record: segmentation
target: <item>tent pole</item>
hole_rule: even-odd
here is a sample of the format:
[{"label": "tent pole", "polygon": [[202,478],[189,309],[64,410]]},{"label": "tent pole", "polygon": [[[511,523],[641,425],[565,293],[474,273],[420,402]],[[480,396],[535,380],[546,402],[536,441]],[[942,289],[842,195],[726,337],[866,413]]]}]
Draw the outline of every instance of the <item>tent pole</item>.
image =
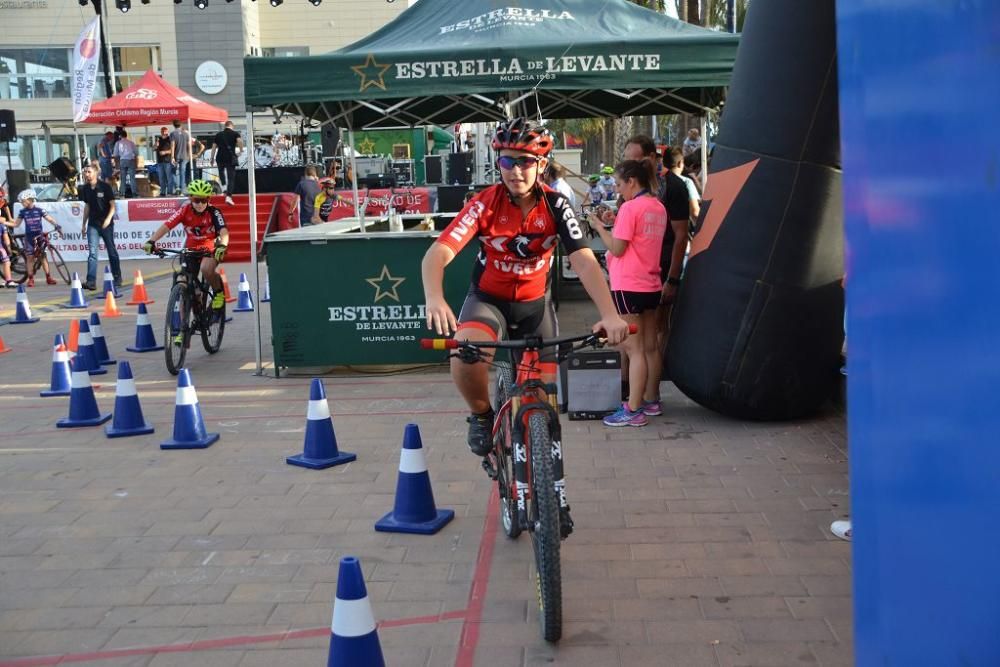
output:
[{"label": "tent pole", "polygon": [[[190,183],[191,180],[194,180],[195,169],[193,151],[193,133],[190,115],[187,120],[188,140],[188,165],[185,169],[184,179],[186,183]],[[190,180],[187,176],[186,169],[189,167],[191,171]],[[182,196],[187,193],[181,192]]]},{"label": "tent pole", "polygon": [[[77,165],[78,173],[82,175],[83,167],[83,152],[81,149],[81,145],[80,138],[76,124],[74,123],[73,127],[74,143],[74,148],[77,153]],[[85,141],[83,143],[85,147]]]},{"label": "tent pole", "polygon": [[349,142],[350,150],[350,159],[353,196],[355,208],[355,215],[359,221],[362,233],[366,233],[366,226],[364,218],[364,213],[360,205],[359,195],[358,191],[356,166],[353,129],[348,127]]},{"label": "tent pole", "polygon": [[255,375],[262,376],[260,311],[259,300],[259,278],[257,248],[257,201],[255,171],[255,151],[253,145],[254,130],[252,110],[248,109],[246,117],[248,140],[249,145],[247,166],[248,172],[250,225],[251,263],[253,286],[253,292],[258,298],[258,305],[254,310],[254,349],[256,368]]},{"label": "tent pole", "polygon": [[707,124],[707,115],[700,116],[700,129],[702,141],[700,150],[701,154],[701,175],[702,193],[707,186],[708,174],[708,147]]}]

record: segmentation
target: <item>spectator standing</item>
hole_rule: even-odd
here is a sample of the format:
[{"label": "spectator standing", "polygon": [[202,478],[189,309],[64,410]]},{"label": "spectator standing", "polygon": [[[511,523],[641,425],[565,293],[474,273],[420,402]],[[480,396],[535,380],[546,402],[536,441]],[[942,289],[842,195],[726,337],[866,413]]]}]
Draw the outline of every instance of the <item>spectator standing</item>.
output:
[{"label": "spectator standing", "polygon": [[232,197],[234,188],[235,174],[240,150],[243,146],[243,142],[239,133],[234,130],[233,121],[227,121],[223,130],[216,134],[214,140],[213,159],[219,170],[219,176],[225,186],[226,197],[225,201],[229,205],[234,205]]},{"label": "spectator standing", "polygon": [[622,346],[629,359],[629,397],[620,409],[602,421],[607,426],[646,426],[648,416],[663,414],[655,395],[647,395],[648,374],[656,353],[656,310],[661,297],[660,255],[668,217],[663,206],[653,193],[656,186],[654,167],[648,160],[625,160],[614,171],[617,188],[625,201],[620,207],[611,231],[607,230],[595,211],[590,213],[591,225],[608,248],[607,260],[613,301],[619,313],[629,324],[638,326],[637,334],[627,337]]},{"label": "spectator standing", "polygon": [[84,184],[80,190],[80,200],[84,202],[83,221],[81,235],[87,238],[89,249],[86,281],[84,287],[89,290],[96,290],[99,243],[104,242],[116,290],[121,287],[122,279],[119,257],[114,240],[114,222],[115,210],[114,193],[109,184],[98,180],[97,174],[89,164],[83,171]]},{"label": "spectator standing", "polygon": [[660,175],[660,165],[659,156],[656,149],[656,145],[651,137],[647,135],[633,135],[627,142],[623,154],[623,160],[648,160],[653,167],[657,177],[657,192],[653,193],[656,195],[663,189],[664,184],[664,180]]},{"label": "spectator standing", "polygon": [[138,188],[136,178],[136,168],[138,152],[136,145],[128,136],[128,132],[121,128],[121,136],[115,144],[113,156],[117,162],[120,173],[119,195],[123,198],[138,195]]},{"label": "spectator standing", "polygon": [[98,143],[96,152],[98,161],[100,166],[100,178],[110,184],[113,174],[113,153],[116,141],[114,133],[108,130],[102,140]]},{"label": "spectator standing", "polygon": [[577,199],[574,192],[565,179],[566,169],[554,161],[550,161],[543,174],[543,179],[544,183],[564,196],[573,210],[577,210]]},{"label": "spectator standing", "polygon": [[167,127],[161,127],[159,136],[156,141],[156,147],[155,147],[158,178],[160,186],[160,197],[166,197],[173,193],[174,189],[173,176],[174,150],[174,145]]},{"label": "spectator standing", "polygon": [[191,179],[191,175],[188,170],[191,165],[191,136],[178,120],[173,120],[174,130],[170,133],[170,138],[173,144],[173,156],[176,167],[175,181],[176,185],[176,194],[180,194],[186,191],[187,184]]},{"label": "spectator standing", "polygon": [[336,185],[334,180],[329,178],[324,178],[319,184],[321,188],[321,192],[316,197],[314,201],[312,223],[317,224],[328,221],[333,208],[341,198],[336,193]]},{"label": "spectator standing", "polygon": [[316,166],[310,165],[305,168],[303,176],[294,188],[294,193],[299,196],[299,208],[300,226],[305,226],[313,224],[314,204],[316,197],[320,194],[321,190],[318,178]]},{"label": "spectator standing", "polygon": [[701,150],[702,140],[699,129],[691,128],[688,133],[683,143],[682,149],[684,157],[687,157]]}]

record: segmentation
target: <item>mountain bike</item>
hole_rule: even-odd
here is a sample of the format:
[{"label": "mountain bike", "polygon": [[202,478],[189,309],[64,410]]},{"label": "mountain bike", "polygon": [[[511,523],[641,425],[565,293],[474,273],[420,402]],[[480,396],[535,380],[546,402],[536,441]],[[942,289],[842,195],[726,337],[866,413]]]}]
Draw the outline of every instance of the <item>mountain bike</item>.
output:
[{"label": "mountain bike", "polygon": [[175,254],[172,286],[167,300],[164,329],[164,348],[166,365],[169,372],[175,376],[183,366],[192,336],[196,333],[200,333],[204,349],[210,354],[219,352],[225,329],[226,307],[216,310],[211,307],[211,288],[200,276],[200,263],[203,258],[212,256],[214,252],[187,248],[176,250],[157,247],[152,251],[162,258],[167,254]]},{"label": "mountain bike", "polygon": [[[556,384],[542,381],[539,363],[543,348],[556,349],[555,356],[560,362],[575,351],[588,347],[598,348],[605,344],[601,333],[590,333],[585,335],[546,339],[536,336],[513,340],[492,342],[474,341],[464,342],[451,339],[421,339],[420,344],[424,349],[455,350],[451,355],[466,363],[490,363],[495,369],[493,449],[483,460],[482,465],[489,477],[497,482],[500,501],[500,518],[506,535],[514,540],[524,531],[530,532],[535,558],[539,616],[543,638],[550,642],[559,641],[562,633],[562,610],[560,544],[572,531],[564,480],[561,428],[559,421]],[[508,358],[489,362],[484,350],[506,350]]]},{"label": "mountain bike", "polygon": [[27,280],[28,270],[28,262],[34,262],[32,274],[36,274],[41,270],[43,258],[47,255],[50,271],[58,274],[68,286],[71,282],[71,275],[68,268],[59,251],[51,242],[49,238],[50,232],[44,232],[36,237],[36,248],[42,251],[33,256],[31,252],[24,247],[24,234],[11,235],[12,243],[11,271],[17,282],[22,283]]}]

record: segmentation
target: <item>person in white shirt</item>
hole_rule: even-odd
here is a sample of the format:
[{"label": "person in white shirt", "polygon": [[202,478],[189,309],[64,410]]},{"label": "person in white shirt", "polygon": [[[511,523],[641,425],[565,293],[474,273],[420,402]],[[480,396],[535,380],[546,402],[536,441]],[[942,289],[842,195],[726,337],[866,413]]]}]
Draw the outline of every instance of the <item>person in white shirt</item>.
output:
[{"label": "person in white shirt", "polygon": [[565,180],[566,169],[554,161],[550,161],[543,174],[543,179],[544,183],[564,196],[567,200],[573,210],[577,210],[577,198],[575,193]]},{"label": "person in white shirt", "polygon": [[692,128],[689,131],[683,143],[682,150],[684,157],[687,157],[700,150],[702,145],[702,138],[701,138],[699,129]]},{"label": "person in white shirt", "polygon": [[128,138],[128,132],[122,129],[120,139],[114,144],[113,157],[117,164],[120,171],[119,196],[125,199],[127,187],[132,197],[138,196],[138,188],[136,179],[137,149],[136,144]]}]

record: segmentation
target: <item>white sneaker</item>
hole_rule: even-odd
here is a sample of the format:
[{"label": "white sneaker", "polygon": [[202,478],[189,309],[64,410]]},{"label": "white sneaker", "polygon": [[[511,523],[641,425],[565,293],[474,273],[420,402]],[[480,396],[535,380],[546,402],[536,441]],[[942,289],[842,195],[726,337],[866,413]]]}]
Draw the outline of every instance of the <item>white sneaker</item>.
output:
[{"label": "white sneaker", "polygon": [[230,195],[226,195],[225,199],[225,203],[230,206],[234,206],[235,205],[234,201]]},{"label": "white sneaker", "polygon": [[851,524],[851,520],[837,520],[832,523],[830,529],[835,536],[846,541],[851,541],[852,533]]}]

